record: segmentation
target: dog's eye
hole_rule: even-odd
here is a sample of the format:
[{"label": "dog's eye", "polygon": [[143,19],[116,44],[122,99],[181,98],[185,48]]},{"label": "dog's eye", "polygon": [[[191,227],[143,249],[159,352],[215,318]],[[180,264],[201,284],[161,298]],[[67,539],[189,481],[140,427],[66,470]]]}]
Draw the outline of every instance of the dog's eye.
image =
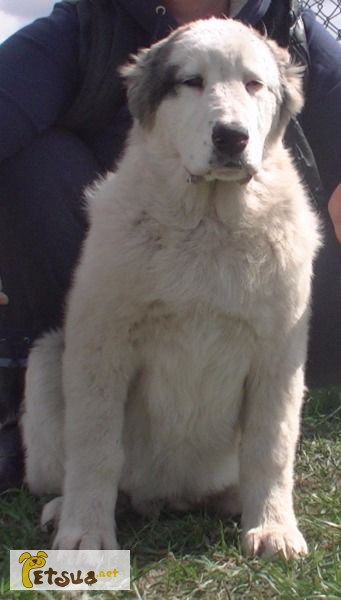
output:
[{"label": "dog's eye", "polygon": [[257,80],[249,80],[251,81],[247,81],[245,85],[247,91],[251,94],[255,93],[261,89],[262,89],[263,85],[263,84],[261,81]]},{"label": "dog's eye", "polygon": [[188,86],[186,87],[191,87],[199,89],[202,89],[204,86],[204,82],[202,77],[198,75],[199,76],[196,76],[190,77],[182,81],[182,84]]}]

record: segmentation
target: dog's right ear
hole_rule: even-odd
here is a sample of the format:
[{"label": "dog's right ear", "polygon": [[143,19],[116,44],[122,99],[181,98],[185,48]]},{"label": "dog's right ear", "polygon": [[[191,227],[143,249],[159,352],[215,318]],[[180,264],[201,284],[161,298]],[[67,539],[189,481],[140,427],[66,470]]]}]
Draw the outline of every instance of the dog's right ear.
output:
[{"label": "dog's right ear", "polygon": [[168,63],[172,42],[172,36],[155,44],[149,49],[142,50],[136,55],[131,57],[131,62],[120,68],[120,73],[124,79],[127,88],[128,104],[132,116],[138,120],[142,126],[149,128],[153,126],[156,111],[163,98],[175,90],[177,66]]}]

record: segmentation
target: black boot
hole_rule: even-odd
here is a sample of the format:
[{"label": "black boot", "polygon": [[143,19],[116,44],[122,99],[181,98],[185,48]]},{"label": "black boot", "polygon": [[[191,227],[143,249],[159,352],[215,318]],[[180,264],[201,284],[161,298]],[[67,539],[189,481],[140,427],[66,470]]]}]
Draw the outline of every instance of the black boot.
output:
[{"label": "black boot", "polygon": [[20,432],[18,424],[19,413],[19,409],[23,394],[24,382],[24,369],[21,367],[0,367],[0,493],[7,490],[20,487],[23,479],[23,452]]}]

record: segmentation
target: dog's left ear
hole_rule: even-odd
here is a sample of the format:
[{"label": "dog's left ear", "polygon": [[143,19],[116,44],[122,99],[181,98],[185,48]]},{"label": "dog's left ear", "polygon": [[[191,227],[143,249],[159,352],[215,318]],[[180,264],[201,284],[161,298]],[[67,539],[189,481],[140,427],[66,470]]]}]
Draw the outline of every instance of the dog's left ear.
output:
[{"label": "dog's left ear", "polygon": [[281,47],[276,43],[271,40],[266,40],[276,60],[280,73],[282,88],[282,93],[280,113],[280,130],[284,131],[289,123],[290,119],[300,113],[304,105],[303,86],[303,81],[304,67],[293,63],[287,50]]},{"label": "dog's left ear", "polygon": [[21,563],[23,563],[21,562],[28,560],[26,559],[31,558],[31,554],[29,552],[25,552],[21,554],[18,560],[20,564]]},{"label": "dog's left ear", "polygon": [[131,62],[120,68],[120,73],[124,79],[127,89],[128,103],[129,109],[133,117],[137,119],[145,127],[149,127],[153,126],[155,114],[159,105],[163,98],[174,90],[175,84],[176,66],[167,64],[170,51],[170,37],[155,44],[149,49],[142,50],[136,55],[131,57]]}]

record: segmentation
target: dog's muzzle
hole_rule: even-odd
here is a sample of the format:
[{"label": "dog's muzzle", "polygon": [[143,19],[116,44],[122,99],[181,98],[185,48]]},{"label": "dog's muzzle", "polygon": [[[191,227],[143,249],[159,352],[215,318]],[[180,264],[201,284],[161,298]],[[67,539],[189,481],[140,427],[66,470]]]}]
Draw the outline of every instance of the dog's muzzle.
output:
[{"label": "dog's muzzle", "polygon": [[212,143],[213,153],[210,162],[211,177],[219,179],[235,180],[244,179],[244,174],[247,170],[247,166],[245,162],[244,153],[249,141],[249,134],[246,128],[236,123],[232,123],[228,125],[221,122],[217,122],[214,127],[212,133]]},{"label": "dog's muzzle", "polygon": [[194,184],[203,181],[214,181],[218,180],[229,181],[235,181],[245,185],[252,177],[255,172],[250,165],[245,162],[244,153],[249,141],[249,135],[247,129],[236,123],[226,124],[221,122],[217,122],[212,131],[211,139],[213,151],[208,170],[201,175],[197,175],[189,173],[187,181]]}]

